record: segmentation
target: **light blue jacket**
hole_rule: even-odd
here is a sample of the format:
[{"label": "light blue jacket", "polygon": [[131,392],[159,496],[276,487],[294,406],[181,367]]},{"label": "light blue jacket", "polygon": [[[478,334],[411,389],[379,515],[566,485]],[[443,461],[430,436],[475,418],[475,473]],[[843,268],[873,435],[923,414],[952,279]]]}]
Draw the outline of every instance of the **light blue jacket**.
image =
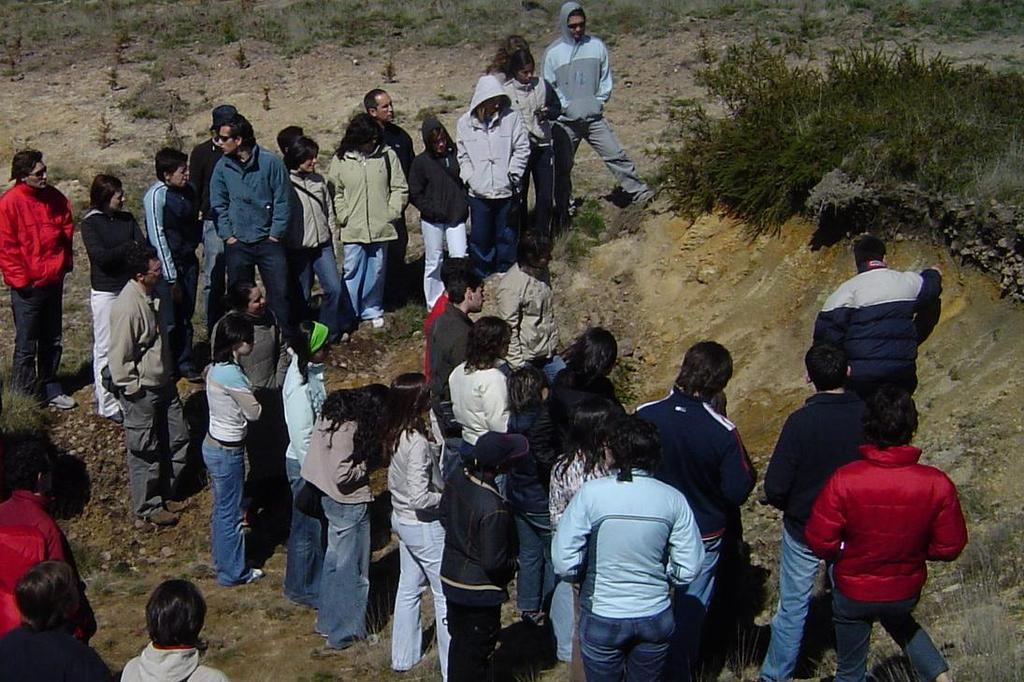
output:
[{"label": "light blue jacket", "polygon": [[643,471],[633,470],[631,482],[619,482],[615,474],[586,482],[573,498],[558,524],[552,547],[552,562],[557,575],[573,582],[582,582],[580,594],[582,607],[596,615],[608,618],[635,618],[656,615],[670,606],[669,587],[688,584],[696,577],[704,557],[703,544],[691,510],[682,494]]},{"label": "light blue jacket", "polygon": [[235,159],[227,156],[222,156],[214,168],[210,183],[210,197],[211,209],[220,239],[236,238],[243,243],[257,243],[271,236],[280,241],[284,240],[290,222],[292,189],[288,172],[280,159],[264,147],[256,145],[248,162],[244,165]]},{"label": "light blue jacket", "polygon": [[562,7],[559,18],[560,37],[548,46],[543,59],[543,79],[553,85],[563,108],[560,121],[580,121],[599,119],[603,114],[603,110],[612,92],[613,83],[607,50],[603,42],[595,36],[585,35],[578,43],[573,39],[566,25],[570,13],[581,8],[578,2],[565,2]]},{"label": "light blue jacket", "polygon": [[298,366],[298,356],[288,348],[291,359],[282,388],[284,413],[289,439],[286,457],[303,463],[308,450],[315,422],[319,415],[326,396],[326,390],[324,382],[324,364],[310,363],[307,370],[308,380],[305,384]]}]

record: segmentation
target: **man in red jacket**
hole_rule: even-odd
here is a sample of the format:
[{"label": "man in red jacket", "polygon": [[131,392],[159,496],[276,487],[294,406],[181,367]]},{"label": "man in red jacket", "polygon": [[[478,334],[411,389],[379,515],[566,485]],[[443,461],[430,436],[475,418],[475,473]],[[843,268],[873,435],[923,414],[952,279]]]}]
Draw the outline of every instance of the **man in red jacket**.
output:
[{"label": "man in red jacket", "polygon": [[954,484],[941,470],[917,463],[922,451],[909,444],[919,422],[914,402],[905,389],[885,384],[869,398],[864,419],[865,444],[860,448],[863,459],[838,468],[816,500],[804,534],[807,544],[820,558],[833,563],[833,617],[836,636],[837,664],[835,682],[863,682],[872,624],[877,619],[902,648],[922,681],[951,682],[947,664],[926,632],[911,616],[927,577],[926,560],[953,561],[968,542],[966,526]]},{"label": "man in red jacket", "polygon": [[0,270],[10,291],[15,330],[15,341],[11,378],[13,387],[29,395],[40,395],[49,405],[61,409],[70,409],[76,406],[75,400],[64,394],[56,377],[62,353],[62,304],[64,276],[72,270],[72,245],[73,223],[70,205],[66,197],[47,182],[47,169],[38,150],[21,150],[13,157],[11,177],[16,184],[0,197]]}]

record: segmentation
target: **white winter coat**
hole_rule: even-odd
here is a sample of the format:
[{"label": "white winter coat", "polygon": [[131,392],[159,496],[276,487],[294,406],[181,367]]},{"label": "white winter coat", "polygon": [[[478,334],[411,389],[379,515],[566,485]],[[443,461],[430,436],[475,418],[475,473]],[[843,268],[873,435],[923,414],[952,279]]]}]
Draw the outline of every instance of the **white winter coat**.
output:
[{"label": "white winter coat", "polygon": [[[495,199],[510,197],[525,171],[530,152],[529,135],[520,115],[512,109],[502,83],[495,75],[485,75],[478,80],[469,110],[458,119],[457,126],[457,152],[461,177],[466,184],[472,196]],[[503,98],[502,106],[490,121],[480,122],[473,113],[478,105],[494,96]]]}]

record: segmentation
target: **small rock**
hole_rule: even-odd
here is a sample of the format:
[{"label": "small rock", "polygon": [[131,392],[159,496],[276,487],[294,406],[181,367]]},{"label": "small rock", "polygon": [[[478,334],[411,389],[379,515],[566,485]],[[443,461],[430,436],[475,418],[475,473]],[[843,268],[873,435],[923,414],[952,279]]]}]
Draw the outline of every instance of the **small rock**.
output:
[{"label": "small rock", "polygon": [[163,546],[160,551],[161,556],[165,557],[165,558],[173,556],[175,552],[170,546]]},{"label": "small rock", "polygon": [[100,558],[102,562],[106,563],[111,561],[112,557],[112,553],[109,551],[104,551],[100,553]]},{"label": "small rock", "polygon": [[635,342],[631,339],[624,339],[618,342],[618,352],[621,357],[632,357],[635,352]]}]

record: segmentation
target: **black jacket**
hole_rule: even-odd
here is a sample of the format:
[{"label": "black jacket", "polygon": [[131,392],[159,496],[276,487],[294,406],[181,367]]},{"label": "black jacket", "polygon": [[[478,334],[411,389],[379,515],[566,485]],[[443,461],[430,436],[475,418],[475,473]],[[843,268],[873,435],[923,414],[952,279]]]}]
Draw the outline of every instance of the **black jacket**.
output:
[{"label": "black jacket", "polygon": [[383,132],[382,139],[384,143],[394,151],[399,160],[404,176],[408,179],[414,156],[414,151],[412,139],[406,131],[399,126],[393,123],[387,123],[383,125]]},{"label": "black jacket", "polygon": [[516,459],[514,465],[508,472],[507,485],[508,502],[512,508],[522,512],[546,514],[549,508],[549,493],[551,468],[556,457],[554,425],[551,419],[548,402],[537,408],[520,414],[511,414],[507,433],[518,433],[526,436],[529,442],[530,450],[527,456]]},{"label": "black jacket", "polygon": [[499,606],[508,599],[507,585],[514,576],[518,549],[516,532],[507,504],[495,487],[467,474],[465,469],[459,468],[451,476],[442,495],[440,510],[445,537],[441,569],[441,579],[445,596],[448,601],[467,606]]},{"label": "black jacket", "polygon": [[207,139],[195,146],[190,154],[189,161],[190,182],[195,189],[199,199],[201,214],[204,220],[211,220],[210,193],[210,181],[214,169],[222,154],[220,148],[214,145],[211,139]]},{"label": "black jacket", "polygon": [[92,290],[118,294],[130,278],[126,272],[124,259],[127,245],[132,242],[148,244],[146,237],[132,214],[125,212],[117,212],[111,215],[91,209],[80,223],[80,228],[90,265],[90,282]]},{"label": "black jacket", "polygon": [[845,464],[861,459],[858,448],[863,442],[862,422],[865,405],[853,391],[838,394],[818,393],[810,397],[803,406],[791,414],[784,424],[765,474],[764,491],[769,503],[783,511],[785,528],[797,540],[804,543],[804,529],[816,498],[834,471]]},{"label": "black jacket", "polygon": [[[430,349],[431,387],[435,410],[440,410],[442,403],[450,403],[449,377],[454,368],[465,360],[466,344],[469,331],[473,324],[469,316],[450,301],[431,327]],[[440,419],[443,412],[437,411],[437,415]]]},{"label": "black jacket", "polygon": [[413,160],[408,179],[410,201],[420,212],[423,219],[431,223],[454,224],[465,222],[469,213],[467,194],[460,176],[460,169],[454,148],[450,147],[444,156],[435,156],[430,148],[429,136],[436,129],[444,130],[443,126],[436,118],[428,117],[423,122],[422,131],[424,143],[427,149]]},{"label": "black jacket", "polygon": [[23,682],[30,679],[36,682],[109,682],[112,678],[109,670],[97,653],[64,630],[54,630],[36,633],[20,626],[6,634],[0,641],[0,682]]},{"label": "black jacket", "polygon": [[552,446],[556,456],[566,455],[568,437],[576,410],[583,401],[590,398],[605,398],[622,407],[615,394],[614,386],[610,380],[605,377],[598,377],[586,382],[575,376],[572,370],[564,369],[556,376],[549,400],[550,417],[553,424]]}]

